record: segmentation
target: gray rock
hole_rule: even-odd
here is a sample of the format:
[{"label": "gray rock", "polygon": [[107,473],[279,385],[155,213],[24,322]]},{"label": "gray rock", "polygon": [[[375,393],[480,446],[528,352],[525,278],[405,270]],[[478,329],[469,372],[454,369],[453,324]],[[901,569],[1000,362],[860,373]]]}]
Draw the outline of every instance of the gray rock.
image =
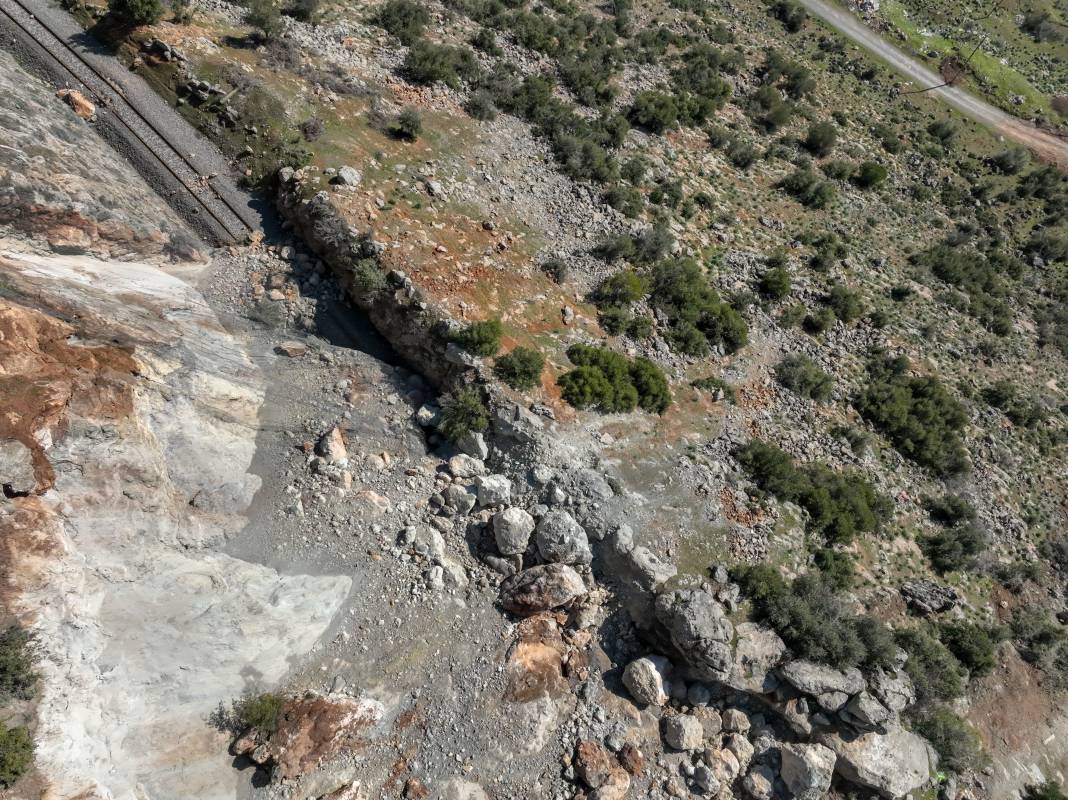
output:
[{"label": "gray rock", "polygon": [[741,709],[731,708],[723,712],[722,716],[723,730],[728,733],[733,732],[745,733],[750,729],[751,725],[749,718]]},{"label": "gray rock", "polygon": [[816,697],[816,701],[820,708],[825,711],[833,713],[838,711],[844,707],[851,697],[844,692],[834,691],[821,694]]},{"label": "gray rock", "polygon": [[721,784],[711,769],[707,766],[703,764],[699,764],[694,770],[693,779],[696,785],[706,794],[713,797],[717,796],[721,790]]},{"label": "gray rock", "polygon": [[867,691],[863,691],[852,698],[845,707],[853,722],[869,728],[882,729],[894,719],[894,714],[871,694]]},{"label": "gray rock", "polygon": [[663,734],[665,742],[671,747],[677,750],[691,752],[702,749],[704,741],[704,728],[698,719],[689,715],[678,715],[666,718],[663,724]]},{"label": "gray rock", "polygon": [[418,554],[436,561],[442,560],[445,553],[445,543],[441,534],[436,530],[427,526],[420,525],[406,527],[398,538],[398,544],[411,548]]},{"label": "gray rock", "polygon": [[711,690],[705,685],[701,683],[694,683],[689,686],[687,693],[687,703],[692,706],[706,706],[711,701],[712,695]]},{"label": "gray rock", "polygon": [[481,432],[469,431],[460,437],[456,444],[459,449],[464,453],[474,458],[485,461],[489,454],[489,449]]},{"label": "gray rock", "polygon": [[448,463],[449,472],[454,476],[464,479],[469,479],[485,475],[486,471],[484,463],[479,459],[465,453],[461,453],[451,458]]},{"label": "gray rock", "polygon": [[444,490],[443,495],[446,506],[462,514],[467,514],[473,509],[476,503],[476,496],[466,488],[460,485],[452,484]]},{"label": "gray rock", "polygon": [[534,519],[525,511],[517,507],[510,507],[496,514],[493,518],[493,526],[494,536],[499,552],[503,555],[522,555],[526,550],[535,527]]},{"label": "gray rock", "polygon": [[715,750],[706,750],[703,758],[713,774],[720,783],[729,785],[740,775],[741,769],[736,757],[731,751],[725,749]]},{"label": "gray rock", "polygon": [[874,697],[892,712],[899,713],[903,711],[914,703],[916,699],[915,689],[911,680],[907,673],[900,669],[891,672],[877,667],[869,677],[869,689]]},{"label": "gray rock", "polygon": [[755,623],[747,622],[738,625],[735,630],[736,636],[733,658],[730,675],[726,683],[736,689],[753,693],[764,694],[771,692],[780,684],[773,671],[782,661],[786,652],[786,645],[775,632]]},{"label": "gray rock", "polygon": [[331,183],[338,185],[349,186],[358,186],[362,179],[361,172],[350,166],[343,166],[338,169],[336,176],[332,178]]},{"label": "gray rock", "polygon": [[637,659],[629,663],[623,673],[622,682],[640,707],[651,706],[662,706],[669,700],[665,688],[666,678],[671,669],[670,662],[661,656],[654,655]]},{"label": "gray rock", "polygon": [[817,697],[831,692],[841,692],[848,695],[856,694],[865,688],[865,681],[859,670],[852,668],[845,671],[841,671],[828,666],[802,660],[794,660],[780,667],[779,672],[786,681],[801,691]]},{"label": "gray rock", "polygon": [[28,495],[36,490],[36,481],[32,459],[32,452],[23,443],[13,439],[0,441],[0,487],[18,495]]},{"label": "gray rock", "polygon": [[780,747],[781,759],[781,767],[780,774],[784,782],[797,800],[821,800],[829,790],[836,763],[836,753],[822,744],[784,744]]},{"label": "gray rock", "polygon": [[586,593],[586,588],[581,577],[571,567],[561,564],[548,564],[534,567],[507,579],[502,583],[500,591],[500,602],[507,611],[523,616],[528,616],[567,604]]},{"label": "gray rock", "polygon": [[634,566],[643,587],[647,590],[653,590],[677,575],[677,568],[673,565],[662,560],[646,547],[642,546],[632,547],[629,553],[629,557]]},{"label": "gray rock", "polygon": [[441,422],[441,408],[437,405],[433,403],[425,403],[417,411],[415,417],[417,423],[423,427],[435,427]]},{"label": "gray rock", "polygon": [[901,586],[900,591],[907,604],[922,615],[927,616],[951,610],[960,603],[960,596],[956,590],[927,579],[919,579],[908,582]]},{"label": "gray rock", "polygon": [[730,733],[724,740],[724,747],[735,755],[742,770],[747,769],[754,755],[754,747],[745,736],[739,733]]},{"label": "gray rock", "polygon": [[781,709],[782,716],[793,731],[799,735],[804,736],[811,734],[813,727],[810,718],[810,710],[806,698],[802,697],[788,699]]},{"label": "gray rock", "polygon": [[548,513],[538,522],[535,540],[541,557],[550,562],[577,564],[589,564],[592,560],[592,552],[584,530],[567,511],[556,510]]},{"label": "gray rock", "polygon": [[819,740],[837,754],[836,770],[845,780],[873,790],[886,798],[895,800],[927,786],[937,765],[937,758],[927,742],[917,735],[900,727],[895,727],[885,733],[869,732],[852,736],[840,731],[831,732],[820,735]]},{"label": "gray rock", "polygon": [[659,595],[655,602],[655,615],[671,642],[690,666],[696,677],[707,680],[724,681],[730,674],[733,656],[729,643],[733,634],[733,627],[728,619],[722,606],[707,592],[692,590],[681,590]]},{"label": "gray rock", "polygon": [[476,478],[478,504],[482,507],[490,507],[504,505],[510,501],[511,495],[511,481],[503,475],[495,474]]},{"label": "gray rock", "polygon": [[748,796],[754,800],[771,800],[774,796],[775,773],[769,766],[758,764],[753,767],[743,780],[742,787]]}]

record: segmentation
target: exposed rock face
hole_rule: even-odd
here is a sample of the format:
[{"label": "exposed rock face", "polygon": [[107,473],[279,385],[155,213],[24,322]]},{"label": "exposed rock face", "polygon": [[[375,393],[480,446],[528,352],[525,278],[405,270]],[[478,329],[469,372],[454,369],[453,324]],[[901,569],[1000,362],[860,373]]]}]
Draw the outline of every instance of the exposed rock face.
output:
[{"label": "exposed rock face", "polygon": [[866,684],[860,671],[854,668],[842,671],[829,666],[801,660],[794,660],[780,667],[780,674],[792,685],[801,691],[816,697],[830,693],[837,693],[851,695],[863,690]]},{"label": "exposed rock face", "polygon": [[254,361],[207,310],[202,297],[186,283],[149,264],[100,262],[90,258],[5,256],[0,258],[3,284],[18,295],[33,297],[36,308],[78,309],[78,327],[21,306],[2,303],[0,321],[19,336],[1,336],[0,374],[7,410],[18,409],[17,424],[34,429],[36,485],[52,487],[47,494],[0,502],[0,565],[5,602],[32,624],[42,654],[37,763],[57,795],[233,798],[233,772],[220,735],[204,724],[209,711],[245,690],[250,673],[267,685],[287,674],[293,657],[307,652],[329,624],[351,586],[348,576],[281,575],[272,569],[213,551],[209,546],[247,524],[244,514],[261,481],[250,471],[264,380]]},{"label": "exposed rock face", "polygon": [[630,662],[625,669],[622,678],[623,683],[639,706],[662,706],[667,702],[668,696],[665,690],[666,675],[670,672],[670,663],[662,656],[649,656]]},{"label": "exposed rock face", "polygon": [[503,555],[519,555],[525,552],[535,527],[535,523],[531,515],[522,509],[515,507],[511,507],[497,513],[493,519],[493,528],[495,540],[499,551]]},{"label": "exposed rock face", "polygon": [[830,786],[836,761],[836,754],[829,748],[820,744],[787,744],[780,747],[781,759],[781,777],[797,800],[818,800],[824,797]]},{"label": "exposed rock face", "polygon": [[896,727],[885,733],[869,732],[851,738],[840,732],[822,734],[819,740],[837,754],[836,771],[847,780],[873,790],[886,798],[901,798],[929,783],[938,760],[926,740],[900,727]]},{"label": "exposed rock face", "polygon": [[534,567],[507,579],[502,583],[500,592],[501,604],[508,611],[523,616],[527,616],[561,606],[565,605],[585,593],[586,589],[581,577],[569,566],[562,564],[547,564]]},{"label": "exposed rock face", "polygon": [[920,579],[905,583],[900,590],[903,597],[910,606],[922,615],[927,616],[944,612],[950,610],[960,603],[960,596],[956,590],[927,579]]},{"label": "exposed rock face", "polygon": [[723,681],[730,676],[733,654],[729,645],[734,630],[722,606],[707,592],[692,590],[682,590],[659,595],[656,600],[656,617],[662,625],[672,644],[683,655],[697,677],[701,679]]},{"label": "exposed rock face", "polygon": [[786,654],[786,645],[775,632],[755,623],[747,622],[738,625],[735,629],[734,655],[730,675],[726,682],[735,689],[761,694],[773,691],[780,684],[773,672]]}]

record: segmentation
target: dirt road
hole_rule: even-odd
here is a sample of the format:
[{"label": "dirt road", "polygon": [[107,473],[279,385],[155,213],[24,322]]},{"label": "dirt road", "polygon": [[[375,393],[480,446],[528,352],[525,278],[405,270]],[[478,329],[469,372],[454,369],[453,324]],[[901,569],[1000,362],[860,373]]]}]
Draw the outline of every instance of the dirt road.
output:
[{"label": "dirt road", "polygon": [[[957,87],[941,87],[927,92],[936,96],[958,111],[1031,149],[1042,159],[1068,169],[1068,140],[1055,136],[1005,112]],[[939,86],[943,81],[939,75],[885,40],[850,12],[824,0],[798,0],[810,12],[884,61],[921,88]]]}]

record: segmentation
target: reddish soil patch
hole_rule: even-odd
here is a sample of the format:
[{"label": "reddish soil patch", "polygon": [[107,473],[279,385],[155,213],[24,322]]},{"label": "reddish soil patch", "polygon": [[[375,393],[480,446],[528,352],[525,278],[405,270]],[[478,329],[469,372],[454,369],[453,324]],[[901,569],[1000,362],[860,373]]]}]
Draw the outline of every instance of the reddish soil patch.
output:
[{"label": "reddish soil patch", "polygon": [[276,769],[282,780],[298,777],[313,770],[324,760],[358,749],[363,743],[362,735],[377,722],[373,705],[351,698],[312,697],[289,701],[285,707],[277,730],[271,739],[270,746],[276,757]]}]

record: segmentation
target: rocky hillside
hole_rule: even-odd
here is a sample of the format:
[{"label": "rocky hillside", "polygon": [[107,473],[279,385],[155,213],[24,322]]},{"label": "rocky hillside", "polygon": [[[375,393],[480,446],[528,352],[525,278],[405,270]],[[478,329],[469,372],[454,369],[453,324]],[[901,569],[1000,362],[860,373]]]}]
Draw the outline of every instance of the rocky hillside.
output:
[{"label": "rocky hillside", "polygon": [[[563,2],[200,3],[131,28],[99,2],[72,4],[84,25],[227,153],[249,186],[275,199],[289,239],[215,253],[207,266],[163,261],[190,256],[180,229],[123,170],[113,211],[93,202],[81,167],[70,178],[11,153],[8,224],[23,237],[4,258],[10,414],[4,479],[13,580],[9,604],[36,644],[37,697],[10,706],[37,739],[36,769],[9,791],[122,796],[141,784],[154,796],[246,796],[280,798],[447,797],[1058,798],[1066,761],[1068,504],[1065,463],[1067,176],[908,88],[787,0]],[[61,156],[91,128],[41,89],[18,101],[69,132],[35,139]],[[124,741],[152,742],[130,757]]]}]

